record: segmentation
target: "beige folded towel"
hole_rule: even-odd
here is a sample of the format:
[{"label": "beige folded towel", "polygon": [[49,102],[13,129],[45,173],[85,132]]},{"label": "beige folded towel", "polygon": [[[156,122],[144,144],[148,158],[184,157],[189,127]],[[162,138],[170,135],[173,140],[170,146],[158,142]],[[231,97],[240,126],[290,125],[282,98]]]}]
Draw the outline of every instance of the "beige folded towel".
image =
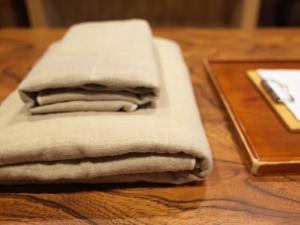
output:
[{"label": "beige folded towel", "polygon": [[76,25],[70,28],[62,40],[52,45],[32,69],[19,88],[21,97],[33,114],[44,113],[80,111],[133,111],[140,107],[153,105],[158,94],[160,83],[159,65],[158,64],[150,28],[147,22],[140,20],[128,20],[126,21],[100,22],[92,22]]},{"label": "beige folded towel", "polygon": [[162,39],[156,39],[155,44],[158,50],[158,56],[162,69],[161,91],[157,103],[157,107],[141,109],[131,113],[113,112],[79,112],[38,115],[30,115],[16,91],[0,106],[0,184],[18,183],[81,182],[132,182],[136,181],[159,182],[164,182],[176,184],[202,180],[212,168],[212,161],[210,149],[199,116],[187,70],[178,47],[175,43]]}]

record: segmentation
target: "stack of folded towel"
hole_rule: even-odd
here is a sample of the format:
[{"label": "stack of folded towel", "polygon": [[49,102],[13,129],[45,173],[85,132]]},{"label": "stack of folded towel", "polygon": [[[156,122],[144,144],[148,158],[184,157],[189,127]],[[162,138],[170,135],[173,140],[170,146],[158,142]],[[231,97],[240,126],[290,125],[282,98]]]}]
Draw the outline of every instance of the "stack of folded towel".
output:
[{"label": "stack of folded towel", "polygon": [[53,44],[37,63],[19,86],[3,103],[0,108],[0,184],[80,182],[106,183],[143,181],[150,182],[163,182],[177,184],[202,180],[211,169],[212,163],[210,151],[197,109],[187,69],[178,46],[172,41],[153,37],[148,23],[140,20],[86,23],[73,26],[59,42]]}]

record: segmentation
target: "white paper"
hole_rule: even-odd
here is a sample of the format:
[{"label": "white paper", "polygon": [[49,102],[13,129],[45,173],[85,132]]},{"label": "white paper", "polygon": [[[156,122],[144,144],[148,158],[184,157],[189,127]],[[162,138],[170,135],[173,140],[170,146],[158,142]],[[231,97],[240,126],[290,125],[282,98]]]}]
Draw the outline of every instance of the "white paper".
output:
[{"label": "white paper", "polygon": [[[259,76],[263,79],[267,80],[269,84],[273,90],[280,98],[290,111],[292,112],[296,119],[300,121],[300,69],[258,69],[257,72]],[[292,96],[293,102],[291,99]]]}]

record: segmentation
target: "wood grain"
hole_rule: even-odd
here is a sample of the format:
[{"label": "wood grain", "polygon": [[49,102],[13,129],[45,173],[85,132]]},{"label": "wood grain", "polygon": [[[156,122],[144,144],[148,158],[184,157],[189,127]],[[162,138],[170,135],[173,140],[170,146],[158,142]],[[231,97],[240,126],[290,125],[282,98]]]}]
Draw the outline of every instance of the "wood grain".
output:
[{"label": "wood grain", "polygon": [[[234,224],[279,225],[283,224],[296,225],[300,224],[300,176],[278,176],[256,177],[250,174],[245,166],[243,157],[240,153],[243,148],[230,119],[215,90],[205,72],[202,63],[203,58],[224,59],[293,59],[300,59],[300,29],[282,30],[264,30],[245,32],[234,30],[205,30],[190,28],[161,28],[155,30],[155,34],[172,39],[180,43],[186,60],[192,75],[192,79],[205,128],[213,151],[215,166],[213,172],[208,178],[206,182],[192,185],[174,186],[142,184],[96,185],[52,185],[0,187],[0,224],[101,224],[105,225],[124,224],[162,224],[189,225]],[[4,99],[17,85],[49,44],[62,36],[64,30],[15,30],[8,29],[0,31],[0,99]]]},{"label": "wood grain", "polygon": [[247,75],[246,72],[250,70],[256,70],[262,68],[285,68],[300,69],[300,61],[245,61],[241,62],[229,61],[210,61],[206,66],[208,73],[216,87],[241,137],[246,149],[245,153],[248,159],[252,173],[257,174],[300,174],[300,133],[291,132],[266,100],[258,90]]}]

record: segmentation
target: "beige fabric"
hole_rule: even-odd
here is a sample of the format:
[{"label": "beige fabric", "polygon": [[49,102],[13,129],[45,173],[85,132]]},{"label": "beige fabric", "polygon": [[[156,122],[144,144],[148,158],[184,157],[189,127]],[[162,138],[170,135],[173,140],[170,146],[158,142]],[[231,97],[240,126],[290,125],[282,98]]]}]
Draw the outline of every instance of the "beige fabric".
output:
[{"label": "beige fabric", "polygon": [[[45,113],[79,111],[134,111],[140,107],[153,106],[159,91],[159,67],[153,42],[150,28],[147,22],[140,20],[128,20],[126,21],[100,22],[94,22],[78,24],[70,28],[62,40],[52,45],[32,69],[19,88],[21,98],[27,105],[31,113],[35,114],[40,113]],[[83,104],[80,102],[88,102]]]},{"label": "beige fabric", "polygon": [[0,183],[4,184],[15,183],[84,182],[133,182],[137,181],[158,182],[164,182],[177,184],[202,180],[212,168],[211,152],[200,120],[187,70],[178,47],[174,42],[156,38],[155,43],[158,50],[158,56],[162,69],[161,91],[157,103],[157,107],[141,109],[131,113],[113,112],[81,112],[34,115],[29,114],[16,91],[0,106]]}]

